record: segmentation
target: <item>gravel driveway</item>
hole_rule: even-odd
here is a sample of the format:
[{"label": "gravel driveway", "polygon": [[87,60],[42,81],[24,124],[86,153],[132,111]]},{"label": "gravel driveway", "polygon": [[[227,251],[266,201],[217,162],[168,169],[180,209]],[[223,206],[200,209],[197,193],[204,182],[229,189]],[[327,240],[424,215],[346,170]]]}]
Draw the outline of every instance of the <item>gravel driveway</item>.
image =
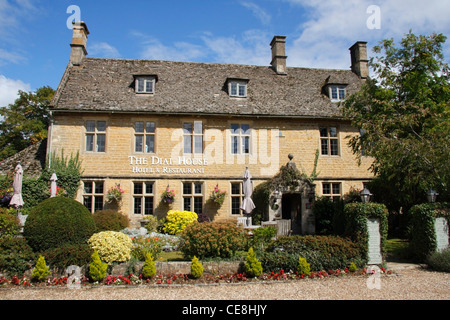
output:
[{"label": "gravel driveway", "polygon": [[284,282],[246,283],[213,285],[157,286],[105,286],[89,288],[71,289],[54,287],[46,288],[22,288],[0,289],[0,300],[326,300],[330,299],[335,300],[450,300],[450,273],[433,272],[415,268],[395,270],[393,275],[382,275],[378,278],[374,276],[355,276],[333,277],[322,279],[311,279],[293,280]]}]

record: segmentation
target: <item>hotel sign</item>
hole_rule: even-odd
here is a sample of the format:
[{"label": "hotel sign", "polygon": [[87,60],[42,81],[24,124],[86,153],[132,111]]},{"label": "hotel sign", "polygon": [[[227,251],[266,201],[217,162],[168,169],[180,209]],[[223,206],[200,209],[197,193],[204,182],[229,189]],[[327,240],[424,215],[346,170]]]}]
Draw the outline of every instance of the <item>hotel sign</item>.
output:
[{"label": "hotel sign", "polygon": [[205,167],[208,166],[208,160],[201,158],[191,158],[183,156],[179,156],[176,158],[161,158],[156,156],[148,157],[144,157],[128,156],[129,164],[131,167],[132,173],[157,174],[205,174]]}]

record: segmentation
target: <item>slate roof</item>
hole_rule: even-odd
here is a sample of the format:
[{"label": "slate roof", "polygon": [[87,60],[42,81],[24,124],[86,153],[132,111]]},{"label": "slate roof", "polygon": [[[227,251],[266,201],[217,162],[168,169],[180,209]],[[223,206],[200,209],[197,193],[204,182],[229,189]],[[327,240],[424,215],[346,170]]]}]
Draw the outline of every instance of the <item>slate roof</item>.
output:
[{"label": "slate roof", "polygon": [[2,175],[13,172],[19,161],[26,176],[38,177],[41,173],[45,167],[46,160],[47,138],[32,145],[10,157],[0,162],[0,175]]},{"label": "slate roof", "polygon": [[[347,84],[347,94],[351,94],[361,88],[362,80],[350,70],[336,70],[287,67],[287,75],[278,75],[270,66],[258,66],[212,63],[177,62],[171,61],[85,58],[80,66],[73,66],[69,63],[53,101],[52,106],[54,111],[97,112],[173,113],[180,114],[204,114],[225,115],[321,118],[340,117],[339,104],[331,103],[323,88],[329,83]],[[157,75],[155,94],[136,94],[134,88],[134,75]],[[248,80],[248,92],[246,98],[229,97],[227,83],[230,78]]]}]

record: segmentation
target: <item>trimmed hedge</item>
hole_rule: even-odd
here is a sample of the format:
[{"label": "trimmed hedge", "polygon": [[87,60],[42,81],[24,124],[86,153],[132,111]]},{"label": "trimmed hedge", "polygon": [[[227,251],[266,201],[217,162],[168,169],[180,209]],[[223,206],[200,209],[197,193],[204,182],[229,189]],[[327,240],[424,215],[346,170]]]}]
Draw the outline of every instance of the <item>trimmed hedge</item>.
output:
[{"label": "trimmed hedge", "polygon": [[411,216],[410,237],[410,249],[415,258],[421,261],[425,261],[427,257],[435,251],[436,251],[436,237],[434,225],[436,217],[445,217],[450,226],[450,204],[445,202],[441,203],[426,203],[413,206],[409,212]]},{"label": "trimmed hedge", "polygon": [[95,233],[96,227],[90,211],[80,203],[75,200],[64,197],[55,197],[45,200],[31,210],[24,227],[24,236],[27,240],[29,244],[36,252],[40,252],[70,244],[86,244],[91,235]]},{"label": "trimmed hedge", "polygon": [[129,218],[124,215],[118,211],[109,209],[110,210],[101,210],[97,211],[93,214],[93,218],[97,228],[96,232],[109,231],[120,231],[125,228],[129,227]]},{"label": "trimmed hedge", "polygon": [[311,270],[315,271],[345,268],[349,266],[352,262],[361,267],[365,264],[366,260],[364,256],[364,252],[359,244],[348,239],[336,236],[312,236],[287,236],[281,237],[270,244],[266,252],[262,254],[261,260],[264,270],[297,270],[299,257],[305,258],[311,265]]}]

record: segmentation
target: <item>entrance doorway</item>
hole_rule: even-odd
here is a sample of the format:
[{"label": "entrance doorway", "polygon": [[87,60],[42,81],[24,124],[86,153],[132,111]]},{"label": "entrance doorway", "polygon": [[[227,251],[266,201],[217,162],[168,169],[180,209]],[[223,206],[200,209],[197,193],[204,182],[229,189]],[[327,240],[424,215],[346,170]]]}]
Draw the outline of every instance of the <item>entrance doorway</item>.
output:
[{"label": "entrance doorway", "polygon": [[291,220],[292,230],[292,234],[301,234],[301,194],[299,193],[286,193],[282,195],[282,219]]}]

